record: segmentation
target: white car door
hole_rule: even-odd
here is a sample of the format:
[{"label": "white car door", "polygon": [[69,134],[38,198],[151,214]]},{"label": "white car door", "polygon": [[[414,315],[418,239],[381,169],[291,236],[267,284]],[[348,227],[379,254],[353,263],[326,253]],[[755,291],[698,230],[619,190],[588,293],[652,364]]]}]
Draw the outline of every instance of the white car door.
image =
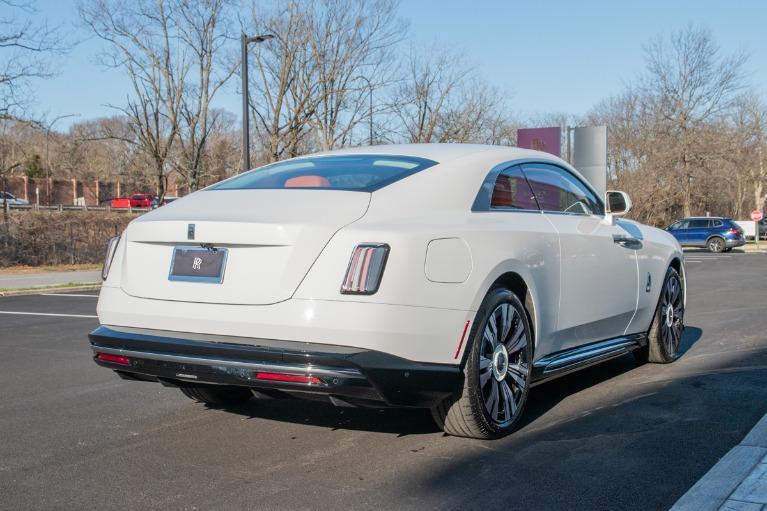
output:
[{"label": "white car door", "polygon": [[620,226],[604,222],[604,205],[586,185],[566,169],[550,164],[529,163],[522,166],[543,213],[559,234],[561,259],[560,270],[560,294],[557,330],[553,340],[552,353],[588,343],[623,336],[636,310],[637,296],[637,251],[641,246],[641,242]]}]

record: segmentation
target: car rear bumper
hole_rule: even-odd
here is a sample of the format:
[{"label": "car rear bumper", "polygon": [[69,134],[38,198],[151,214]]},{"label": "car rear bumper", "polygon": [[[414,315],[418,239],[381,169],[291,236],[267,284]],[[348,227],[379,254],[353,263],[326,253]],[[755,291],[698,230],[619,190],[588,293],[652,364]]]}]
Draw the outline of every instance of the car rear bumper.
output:
[{"label": "car rear bumper", "polygon": [[[318,394],[328,396],[335,404],[365,406],[431,407],[460,388],[461,372],[458,365],[435,364],[415,362],[381,352],[344,346],[311,344],[302,342],[192,334],[101,325],[89,335],[95,363],[114,370],[123,378],[144,381],[154,381],[173,386],[197,386],[203,384],[242,386],[264,391],[279,391],[291,394]],[[312,383],[264,380],[264,374],[312,377]],[[120,363],[99,360],[99,353],[126,358]]]},{"label": "car rear bumper", "polygon": [[739,247],[745,245],[746,242],[745,239],[725,239],[725,241],[726,247],[730,248]]}]

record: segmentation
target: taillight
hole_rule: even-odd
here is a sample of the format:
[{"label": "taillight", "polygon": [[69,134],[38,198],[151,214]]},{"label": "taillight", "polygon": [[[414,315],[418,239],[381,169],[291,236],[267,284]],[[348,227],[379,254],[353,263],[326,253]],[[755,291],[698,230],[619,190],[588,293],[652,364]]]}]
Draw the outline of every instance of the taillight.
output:
[{"label": "taillight", "polygon": [[256,378],[262,380],[295,383],[300,383],[312,385],[317,385],[322,383],[320,379],[314,376],[296,375],[280,373],[270,373],[260,372],[256,374]]},{"label": "taillight", "polygon": [[111,238],[108,242],[107,248],[103,265],[102,270],[102,280],[106,280],[108,276],[111,265],[118,245],[120,240],[120,236],[116,236]]},{"label": "taillight", "polygon": [[341,289],[342,294],[355,294],[368,295],[376,293],[379,287],[389,251],[389,245],[377,243],[364,243],[356,246],[352,254]]},{"label": "taillight", "polygon": [[127,357],[115,355],[104,353],[99,353],[95,356],[99,361],[118,364],[121,365],[128,366],[130,365],[130,361]]},{"label": "taillight", "polygon": [[727,231],[728,234],[732,234],[736,235],[740,234],[740,231],[738,229],[732,228]]}]

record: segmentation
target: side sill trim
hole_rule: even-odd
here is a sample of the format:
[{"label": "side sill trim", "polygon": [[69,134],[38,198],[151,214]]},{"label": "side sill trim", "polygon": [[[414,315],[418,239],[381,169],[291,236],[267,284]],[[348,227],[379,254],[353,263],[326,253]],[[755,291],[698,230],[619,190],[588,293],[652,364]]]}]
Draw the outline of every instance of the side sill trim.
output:
[{"label": "side sill trim", "polygon": [[612,358],[618,357],[644,346],[647,342],[646,334],[639,333],[596,342],[547,355],[533,364],[533,373],[532,378],[534,383],[539,383]]}]

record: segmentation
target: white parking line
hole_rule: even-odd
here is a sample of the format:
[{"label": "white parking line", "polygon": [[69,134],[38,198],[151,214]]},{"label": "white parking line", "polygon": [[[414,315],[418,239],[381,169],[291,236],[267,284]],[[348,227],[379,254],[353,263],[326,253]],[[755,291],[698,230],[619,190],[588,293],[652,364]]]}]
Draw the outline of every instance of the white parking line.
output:
[{"label": "white parking line", "polygon": [[54,317],[61,317],[84,318],[96,318],[99,316],[93,315],[84,315],[70,314],[48,313],[27,312],[7,311],[0,311],[0,314],[15,315],[45,316]]},{"label": "white parking line", "polygon": [[93,298],[98,298],[98,295],[93,295],[75,294],[53,293],[41,293],[37,296],[43,296],[66,297],[72,297]]}]

